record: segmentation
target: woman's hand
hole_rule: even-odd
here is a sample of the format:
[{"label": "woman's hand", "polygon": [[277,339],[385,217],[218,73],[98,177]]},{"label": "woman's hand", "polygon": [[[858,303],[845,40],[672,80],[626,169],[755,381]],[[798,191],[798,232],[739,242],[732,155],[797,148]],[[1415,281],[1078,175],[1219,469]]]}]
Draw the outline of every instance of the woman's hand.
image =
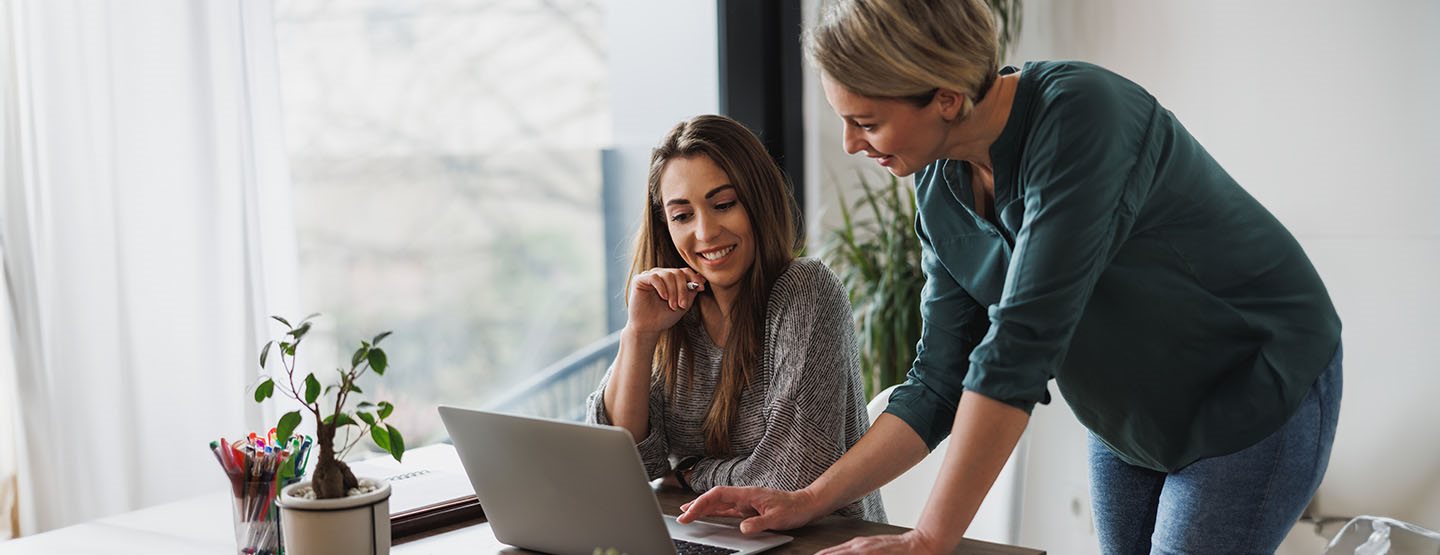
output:
[{"label": "woman's hand", "polygon": [[925,555],[938,555],[946,552],[933,541],[918,530],[912,530],[900,535],[876,536],[856,538],[844,544],[819,551],[816,555],[908,555],[912,554]]},{"label": "woman's hand", "polygon": [[783,530],[800,527],[823,515],[823,509],[819,507],[816,499],[805,490],[790,492],[758,487],[716,487],[681,507],[683,513],[677,518],[680,523],[689,523],[707,516],[744,518],[739,527],[743,534],[754,534],[768,530]]},{"label": "woman's hand", "polygon": [[[627,325],[636,332],[648,335],[657,334],[674,326],[693,305],[696,297],[705,287],[706,281],[700,274],[689,268],[654,268],[636,276],[631,280],[628,311],[629,319]],[[697,283],[692,289],[687,283]]]}]

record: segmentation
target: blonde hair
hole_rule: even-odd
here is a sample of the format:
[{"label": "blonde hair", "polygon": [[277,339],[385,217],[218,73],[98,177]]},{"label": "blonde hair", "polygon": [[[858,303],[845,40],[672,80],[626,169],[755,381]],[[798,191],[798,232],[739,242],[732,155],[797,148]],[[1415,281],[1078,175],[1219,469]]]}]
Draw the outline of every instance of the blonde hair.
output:
[{"label": "blonde hair", "polygon": [[[737,415],[741,397],[761,359],[765,312],[772,285],[793,260],[800,243],[794,200],[784,175],[754,134],[738,122],[720,115],[703,115],[678,123],[652,152],[645,206],[631,266],[632,276],[656,267],[679,268],[687,267],[669,233],[661,198],[660,179],[667,164],[673,159],[705,155],[726,174],[748,216],[756,245],[756,257],[742,282],[731,312],[716,391],[703,425],[707,453],[717,457],[730,454],[729,430]],[[668,396],[673,398],[681,350],[694,357],[686,332],[677,325],[662,333],[653,358],[653,372],[662,379]]]},{"label": "blonde hair", "polygon": [[993,84],[999,68],[999,47],[995,19],[985,0],[830,0],[823,9],[817,25],[805,33],[804,41],[808,57],[824,74],[851,92],[870,97],[903,99],[921,106],[928,104],[938,88],[952,89],[966,96],[959,117],[966,117]]}]

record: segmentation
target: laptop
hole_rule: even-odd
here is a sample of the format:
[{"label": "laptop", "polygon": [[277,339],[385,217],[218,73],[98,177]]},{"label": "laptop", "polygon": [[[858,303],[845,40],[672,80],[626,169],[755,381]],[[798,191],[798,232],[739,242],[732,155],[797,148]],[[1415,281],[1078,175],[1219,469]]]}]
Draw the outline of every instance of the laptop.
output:
[{"label": "laptop", "polygon": [[754,554],[786,543],[793,538],[769,532],[746,537],[736,527],[702,522],[681,525],[672,517],[663,515],[630,434],[622,428],[519,416],[440,405],[439,412],[497,540],[524,549],[564,555],[587,555],[612,549],[631,555],[670,554]]}]

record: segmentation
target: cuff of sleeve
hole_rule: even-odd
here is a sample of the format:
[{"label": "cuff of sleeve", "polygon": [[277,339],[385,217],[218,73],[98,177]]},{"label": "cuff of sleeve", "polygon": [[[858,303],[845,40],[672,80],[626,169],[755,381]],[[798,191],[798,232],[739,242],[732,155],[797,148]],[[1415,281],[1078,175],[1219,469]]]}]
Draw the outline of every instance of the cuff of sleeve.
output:
[{"label": "cuff of sleeve", "polygon": [[[647,475],[651,480],[661,477],[669,470],[668,457],[668,445],[660,432],[661,428],[652,406],[649,430],[647,436],[637,442],[636,447],[645,465]],[[603,399],[604,383],[602,382],[600,389],[590,395],[587,401],[588,408],[587,417],[589,422],[604,425],[613,425],[605,409]]]},{"label": "cuff of sleeve", "polygon": [[603,425],[612,425],[604,406],[603,398],[604,384],[602,383],[601,388],[590,395],[587,400],[588,410],[587,409],[588,422]]},{"label": "cuff of sleeve", "polygon": [[714,487],[724,485],[733,485],[732,475],[736,464],[740,462],[739,458],[718,459],[710,458],[703,458],[692,466],[688,480],[690,486],[697,493],[702,493]]},{"label": "cuff of sleeve", "polygon": [[1012,382],[989,379],[991,373],[972,368],[963,383],[965,391],[973,392],[1023,410],[1027,415],[1032,413],[1036,403],[1049,404],[1051,400],[1046,381],[1026,386]]},{"label": "cuff of sleeve", "polygon": [[668,454],[668,446],[658,432],[653,424],[646,438],[637,443],[636,448],[645,464],[648,478],[652,480],[664,476],[670,469]]},{"label": "cuff of sleeve", "polygon": [[919,381],[912,379],[892,390],[885,412],[898,417],[912,428],[925,442],[929,450],[933,451],[939,443],[949,435],[953,426],[957,404],[943,397]]}]

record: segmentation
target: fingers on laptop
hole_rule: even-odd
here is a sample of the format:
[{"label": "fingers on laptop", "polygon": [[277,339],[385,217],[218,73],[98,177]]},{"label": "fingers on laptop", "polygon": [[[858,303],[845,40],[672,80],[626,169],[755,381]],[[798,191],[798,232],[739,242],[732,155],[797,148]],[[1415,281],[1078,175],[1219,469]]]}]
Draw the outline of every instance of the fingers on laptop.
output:
[{"label": "fingers on laptop", "polygon": [[756,534],[770,530],[775,527],[773,523],[769,522],[768,515],[759,515],[747,518],[740,523],[739,528],[742,534],[750,535]]},{"label": "fingers on laptop", "polygon": [[[725,507],[718,507],[705,516],[712,517],[735,518],[745,518],[754,516],[759,513],[752,511],[743,511],[733,506]],[[682,513],[689,510],[691,503],[687,503],[680,506]]]},{"label": "fingers on laptop", "polygon": [[746,488],[727,487],[715,487],[682,507],[683,512],[678,519],[681,523],[688,523],[705,516],[734,516],[738,517],[751,516],[757,514],[748,504],[741,505],[746,499],[740,492]]}]

